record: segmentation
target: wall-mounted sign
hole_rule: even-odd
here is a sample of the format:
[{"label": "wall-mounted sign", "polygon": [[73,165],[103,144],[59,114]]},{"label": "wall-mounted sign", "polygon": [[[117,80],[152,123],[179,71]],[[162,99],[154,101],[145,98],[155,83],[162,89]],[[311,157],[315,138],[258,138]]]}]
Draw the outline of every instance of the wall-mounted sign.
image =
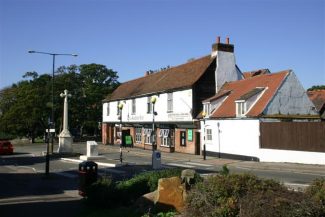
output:
[{"label": "wall-mounted sign", "polygon": [[192,119],[192,117],[190,113],[170,113],[172,114],[168,114],[168,121],[191,121]]},{"label": "wall-mounted sign", "polygon": [[192,129],[188,129],[188,141],[193,141],[193,130]]}]

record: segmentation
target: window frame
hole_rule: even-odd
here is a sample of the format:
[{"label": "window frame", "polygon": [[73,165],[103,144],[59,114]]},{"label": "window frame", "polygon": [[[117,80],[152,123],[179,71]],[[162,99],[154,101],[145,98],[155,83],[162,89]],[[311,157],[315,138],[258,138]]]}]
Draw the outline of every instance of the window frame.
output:
[{"label": "window frame", "polygon": [[132,114],[136,114],[136,99],[134,99],[136,98],[132,99]]},{"label": "window frame", "polygon": [[106,112],[106,116],[109,116],[110,114],[110,103],[107,103]]},{"label": "window frame", "polygon": [[173,112],[173,93],[171,92],[172,93],[167,93],[167,112],[169,113]]},{"label": "window frame", "polygon": [[120,115],[120,111],[119,107],[120,101],[117,101],[117,107],[116,105],[117,111],[117,115]]},{"label": "window frame", "polygon": [[[180,146],[185,147],[187,146],[187,134],[186,130],[181,130],[180,133]],[[181,135],[184,134],[184,137]],[[184,144],[183,142],[184,140]]]},{"label": "window frame", "polygon": [[206,128],[205,131],[205,137],[207,142],[212,142],[213,137],[212,134],[212,129],[210,128]]},{"label": "window frame", "polygon": [[[144,128],[144,143],[147,144],[152,145],[152,129],[150,128]],[[151,133],[148,133],[149,132]]]},{"label": "window frame", "polygon": [[239,100],[235,101],[236,103],[236,116],[239,117],[245,117],[246,111],[247,113],[247,108],[246,101],[244,100]]},{"label": "window frame", "polygon": [[[135,130],[135,143],[137,144],[141,144],[142,142],[142,127],[136,127]],[[141,132],[138,132],[139,131]]]},{"label": "window frame", "polygon": [[151,114],[152,112],[152,107],[151,98],[149,95],[147,98],[147,114]]}]

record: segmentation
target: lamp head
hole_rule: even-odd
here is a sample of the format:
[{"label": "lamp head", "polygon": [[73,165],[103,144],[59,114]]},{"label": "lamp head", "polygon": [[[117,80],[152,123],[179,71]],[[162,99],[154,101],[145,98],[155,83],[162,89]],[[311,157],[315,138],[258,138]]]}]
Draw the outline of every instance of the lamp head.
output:
[{"label": "lamp head", "polygon": [[118,108],[122,110],[123,108],[123,103],[119,103]]},{"label": "lamp head", "polygon": [[152,96],[151,99],[151,103],[154,104],[156,103],[157,98],[154,96]]},{"label": "lamp head", "polygon": [[77,57],[79,55],[76,54],[72,54],[72,56]]},{"label": "lamp head", "polygon": [[31,50],[29,50],[28,53],[35,53],[35,51]]},{"label": "lamp head", "polygon": [[202,114],[203,118],[207,117],[206,116],[206,112],[203,111]]}]

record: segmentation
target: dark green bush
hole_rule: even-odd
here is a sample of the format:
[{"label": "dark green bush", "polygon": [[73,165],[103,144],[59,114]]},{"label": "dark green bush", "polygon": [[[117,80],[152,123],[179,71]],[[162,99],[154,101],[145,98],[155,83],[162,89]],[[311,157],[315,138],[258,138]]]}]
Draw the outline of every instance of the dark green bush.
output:
[{"label": "dark green bush", "polygon": [[116,186],[115,184],[110,177],[106,177],[100,179],[96,182],[86,189],[87,198],[87,202],[88,202],[93,205],[105,207],[111,207],[115,204],[111,202],[114,201],[116,190]]},{"label": "dark green bush", "polygon": [[254,191],[259,191],[264,192],[270,189],[285,189],[279,183],[271,180],[262,180],[253,175],[247,174],[231,174],[226,176],[222,175],[211,176],[202,182],[197,183],[193,189],[190,192],[187,198],[187,203],[186,216],[238,216],[240,208],[239,200],[247,194],[247,192]]},{"label": "dark green bush", "polygon": [[165,169],[167,170],[153,171],[137,174],[133,178],[115,183],[110,179],[102,179],[92,185],[87,192],[87,200],[93,204],[107,207],[119,205],[129,205],[133,203],[141,196],[145,194],[153,191],[157,189],[158,181],[161,178],[166,178],[176,176],[180,176],[181,172],[181,169]]},{"label": "dark green bush", "polygon": [[324,206],[324,210],[325,208],[325,179],[323,178],[321,179],[317,179],[313,181],[309,187],[307,187],[305,193],[309,196],[318,201]]},{"label": "dark green bush", "polygon": [[263,192],[259,191],[249,192],[245,197],[240,200],[240,217],[261,217],[259,216],[268,217],[313,217],[322,216],[321,204],[309,199],[304,193],[300,192],[291,191],[284,189],[271,189]]}]

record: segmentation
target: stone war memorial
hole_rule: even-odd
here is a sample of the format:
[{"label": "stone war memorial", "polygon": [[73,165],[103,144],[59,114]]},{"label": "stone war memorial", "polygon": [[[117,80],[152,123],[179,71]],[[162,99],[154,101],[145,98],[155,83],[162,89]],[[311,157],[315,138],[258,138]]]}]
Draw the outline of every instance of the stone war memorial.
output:
[{"label": "stone war memorial", "polygon": [[71,97],[71,94],[68,94],[68,90],[64,90],[64,93],[62,93],[61,92],[60,97],[64,98],[63,120],[63,129],[61,133],[59,135],[59,144],[58,153],[72,153],[72,147],[73,139],[68,128],[68,98]]}]

